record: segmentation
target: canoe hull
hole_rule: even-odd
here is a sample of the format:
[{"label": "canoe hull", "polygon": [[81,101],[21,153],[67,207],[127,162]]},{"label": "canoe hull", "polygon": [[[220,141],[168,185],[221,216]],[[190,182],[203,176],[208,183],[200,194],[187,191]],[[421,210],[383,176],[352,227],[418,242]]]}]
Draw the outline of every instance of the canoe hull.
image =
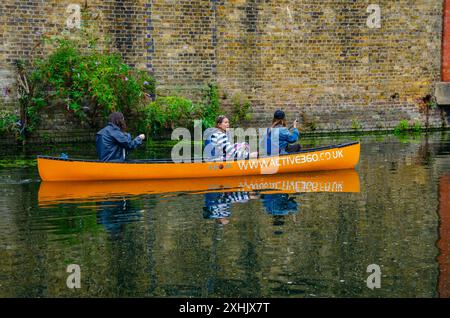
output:
[{"label": "canoe hull", "polygon": [[205,178],[250,175],[302,172],[347,169],[353,169],[359,161],[360,153],[360,143],[354,143],[304,152],[276,157],[272,157],[224,162],[163,163],[152,162],[120,163],[75,160],[45,157],[38,157],[38,168],[40,176],[43,181],[84,181],[107,180],[134,180],[167,179]]}]

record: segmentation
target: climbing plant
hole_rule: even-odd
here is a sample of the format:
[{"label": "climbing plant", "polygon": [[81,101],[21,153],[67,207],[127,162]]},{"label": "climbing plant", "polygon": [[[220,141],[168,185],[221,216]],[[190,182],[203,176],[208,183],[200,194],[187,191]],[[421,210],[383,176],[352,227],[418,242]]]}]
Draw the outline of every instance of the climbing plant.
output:
[{"label": "climbing plant", "polygon": [[41,110],[52,105],[61,105],[81,121],[95,128],[98,117],[104,117],[113,111],[121,111],[128,115],[135,113],[147,104],[148,100],[155,96],[155,79],[144,71],[138,70],[124,63],[122,57],[118,54],[100,50],[95,46],[95,41],[88,41],[88,44],[80,45],[80,41],[61,37],[57,37],[47,40],[54,45],[54,51],[41,59],[32,62],[18,61],[16,65],[19,76],[20,94],[20,101],[23,111],[23,120],[26,132],[32,132],[36,127],[39,121]]}]

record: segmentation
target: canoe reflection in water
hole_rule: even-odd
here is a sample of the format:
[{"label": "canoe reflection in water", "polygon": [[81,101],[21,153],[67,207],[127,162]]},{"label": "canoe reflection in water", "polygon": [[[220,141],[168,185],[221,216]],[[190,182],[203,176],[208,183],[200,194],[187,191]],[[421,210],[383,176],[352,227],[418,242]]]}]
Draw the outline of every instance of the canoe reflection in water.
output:
[{"label": "canoe reflection in water", "polygon": [[41,182],[38,197],[40,207],[71,203],[95,202],[98,212],[97,219],[111,235],[111,239],[120,239],[123,235],[126,224],[140,220],[143,211],[133,207],[134,199],[138,196],[152,194],[164,194],[164,197],[175,196],[179,193],[188,194],[205,194],[205,202],[202,215],[206,219],[213,219],[222,224],[228,223],[230,218],[232,205],[247,202],[252,199],[261,199],[267,213],[273,216],[273,225],[283,225],[287,215],[298,213],[298,204],[291,195],[295,194],[315,192],[328,192],[339,193],[360,192],[359,174],[354,170],[331,171],[269,175],[173,180],[104,181],[56,182]]},{"label": "canoe reflection in water", "polygon": [[139,221],[142,217],[142,211],[132,207],[130,200],[124,200],[117,201],[105,201],[96,203],[97,209],[97,223],[103,225],[105,229],[110,235],[110,240],[119,240],[123,239],[125,229],[125,225],[131,223]]},{"label": "canoe reflection in water", "polygon": [[283,216],[287,215],[291,213],[298,213],[298,205],[294,197],[291,197],[287,194],[281,193],[283,194],[266,194],[260,195],[267,213],[271,215],[278,216]]},{"label": "canoe reflection in water", "polygon": [[225,225],[229,223],[228,219],[231,215],[231,207],[232,203],[245,203],[249,201],[250,197],[249,192],[225,192],[223,193],[217,192],[213,193],[209,193],[205,194],[205,205],[203,209],[203,217],[206,219],[215,219],[219,223]]},{"label": "canoe reflection in water", "polygon": [[359,174],[354,170],[338,170],[332,171],[268,175],[210,178],[158,180],[114,181],[91,181],[41,182],[38,196],[39,206],[51,205],[69,201],[74,202],[101,201],[113,201],[119,198],[149,194],[160,194],[171,195],[177,192],[182,192],[188,194],[196,194],[232,192],[257,192],[261,194],[284,193],[325,192],[343,193],[348,192],[360,192]]},{"label": "canoe reflection in water", "polygon": [[[264,206],[267,213],[273,216],[273,225],[278,227],[284,225],[285,221],[285,217],[290,214],[298,214],[298,204],[293,197],[288,194],[281,193],[279,194],[266,194],[260,195]],[[281,234],[284,232],[280,229],[274,230],[274,234]]]},{"label": "canoe reflection in water", "polygon": [[266,212],[274,218],[274,225],[284,225],[284,217],[291,213],[298,213],[298,205],[294,197],[284,193],[262,194],[240,191],[242,192],[223,192],[209,193],[205,194],[205,205],[203,209],[203,217],[206,219],[213,219],[217,221],[217,223],[224,225],[228,224],[231,213],[232,204],[239,203],[246,203],[252,199],[261,199]]}]

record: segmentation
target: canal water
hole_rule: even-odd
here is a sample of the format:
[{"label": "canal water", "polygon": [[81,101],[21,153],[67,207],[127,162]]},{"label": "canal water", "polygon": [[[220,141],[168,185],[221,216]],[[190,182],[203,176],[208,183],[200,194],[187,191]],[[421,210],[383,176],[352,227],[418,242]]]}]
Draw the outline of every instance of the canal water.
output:
[{"label": "canal water", "polygon": [[[220,180],[179,182],[161,181],[112,183],[44,183],[40,181],[34,159],[37,154],[58,155],[64,153],[73,158],[96,158],[94,145],[63,145],[34,148],[2,148],[0,155],[0,297],[338,297],[450,297],[450,135],[447,131],[427,134],[398,136],[390,135],[348,136],[302,139],[303,148],[356,140],[361,141],[361,161],[355,170],[335,172],[251,177]],[[155,143],[132,154],[136,158],[152,158],[167,157],[170,151],[169,145]],[[80,288],[67,288],[68,268],[73,263],[80,268]],[[373,284],[372,274],[379,274],[379,287]]]}]

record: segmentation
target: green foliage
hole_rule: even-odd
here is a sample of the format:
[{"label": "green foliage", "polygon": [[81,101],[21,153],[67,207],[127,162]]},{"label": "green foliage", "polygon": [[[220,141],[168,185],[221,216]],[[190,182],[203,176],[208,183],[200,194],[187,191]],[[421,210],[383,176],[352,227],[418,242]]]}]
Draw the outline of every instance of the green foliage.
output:
[{"label": "green foliage", "polygon": [[394,133],[397,134],[403,133],[409,130],[409,124],[407,120],[401,120],[397,125],[394,130]]},{"label": "green foliage", "polygon": [[178,96],[173,96],[159,97],[154,101],[148,104],[142,113],[143,122],[139,128],[153,136],[158,134],[165,129],[173,129],[177,127],[193,128],[194,120],[202,120],[203,129],[214,126],[216,118],[220,111],[217,86],[213,84],[208,85],[203,99],[203,103],[195,103],[188,99]]},{"label": "green foliage", "polygon": [[426,101],[426,105],[431,109],[433,110],[437,108],[438,105],[435,97],[430,97],[432,98],[428,98],[430,99]]},{"label": "green foliage", "polygon": [[352,119],[352,129],[355,130],[360,130],[362,129],[362,125],[361,124],[357,119]]},{"label": "green foliage", "polygon": [[146,131],[149,131],[154,134],[165,128],[169,128],[173,129],[175,126],[188,127],[192,125],[194,117],[199,111],[199,106],[195,105],[191,100],[176,96],[168,96],[166,97],[159,97],[153,102],[149,103],[145,109],[145,127]]},{"label": "green foliage", "polygon": [[71,112],[82,121],[87,123],[92,127],[96,127],[96,120],[98,116],[106,116],[113,111],[121,111],[128,116],[144,106],[148,97],[155,95],[155,80],[144,71],[137,70],[125,64],[120,55],[96,50],[94,43],[90,41],[87,48],[82,49],[77,41],[59,37],[51,41],[57,48],[44,59],[35,62],[28,73],[30,88],[29,93],[24,95],[21,101],[26,109],[27,119],[27,132],[34,130],[38,122],[40,110],[47,106],[62,102],[67,110]]},{"label": "green foliage", "polygon": [[4,111],[0,111],[0,134],[8,133],[12,133],[13,134],[18,135],[20,130],[19,122],[19,118],[15,115],[11,113]]},{"label": "green foliage", "polygon": [[201,113],[203,124],[203,128],[209,128],[215,126],[215,121],[220,112],[219,94],[217,85],[213,84],[208,84],[204,98],[203,105],[201,106],[202,110]]},{"label": "green foliage", "polygon": [[231,124],[234,126],[238,126],[244,121],[252,120],[250,119],[252,118],[250,113],[252,109],[252,105],[250,101],[249,101],[247,97],[245,97],[238,93],[233,96],[231,102],[232,100],[232,105]]},{"label": "green foliage", "polygon": [[421,131],[422,130],[422,126],[420,122],[415,122],[412,124],[408,124],[410,123],[406,120],[401,120],[397,126],[395,127],[394,132],[396,134],[403,134],[409,131],[411,131],[417,133]]},{"label": "green foliage", "polygon": [[429,107],[432,109],[436,109],[438,105],[436,101],[432,101],[428,104],[428,108]]},{"label": "green foliage", "polygon": [[422,126],[420,122],[413,122],[415,123],[411,126],[411,130],[414,132],[420,132],[422,130]]},{"label": "green foliage", "polygon": [[0,168],[16,168],[33,167],[37,166],[37,160],[35,159],[13,159],[7,160],[4,159],[0,160]]}]

